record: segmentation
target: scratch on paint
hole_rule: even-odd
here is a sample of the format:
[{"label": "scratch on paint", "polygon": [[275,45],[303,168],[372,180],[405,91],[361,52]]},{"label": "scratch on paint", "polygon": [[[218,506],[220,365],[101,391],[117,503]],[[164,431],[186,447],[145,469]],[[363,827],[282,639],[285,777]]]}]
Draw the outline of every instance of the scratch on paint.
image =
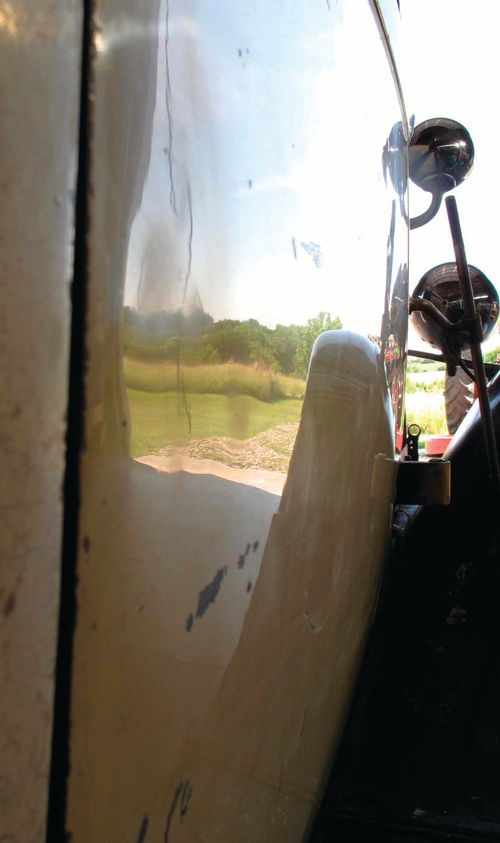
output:
[{"label": "scratch on paint", "polygon": [[176,352],[177,360],[176,364],[177,382],[177,410],[180,417],[184,412],[188,425],[189,436],[191,435],[192,423],[191,410],[185,387],[184,379],[181,367],[180,358],[181,340],[181,336],[179,332],[177,339],[177,347]]},{"label": "scratch on paint", "polygon": [[[179,318],[179,324],[176,350],[178,407],[179,415],[185,414],[188,424],[188,431],[191,436],[192,424],[191,409],[185,387],[184,379],[181,367],[180,353],[182,336],[181,335],[181,322]],[[192,261],[193,219],[191,192],[189,184],[187,190],[187,195],[189,214],[188,253],[188,262],[184,282],[183,296],[181,312],[184,307],[186,299],[191,271]]]},{"label": "scratch on paint", "polygon": [[311,614],[305,610],[304,614],[304,618],[308,623],[312,632],[316,634],[322,631],[323,627],[315,622],[311,617]]},{"label": "scratch on paint", "polygon": [[193,216],[191,190],[189,183],[187,189],[187,197],[189,216],[188,248],[188,263],[184,281],[183,302],[183,306],[184,306],[186,298],[189,280],[190,278],[192,262],[192,253],[193,231]]},{"label": "scratch on paint", "polygon": [[187,812],[192,793],[192,788],[189,780],[179,782],[175,791],[174,794],[167,817],[164,838],[164,843],[168,843],[171,826],[174,815],[180,799],[180,815],[181,823]]},{"label": "scratch on paint", "polygon": [[[209,606],[215,602],[224,578],[228,573],[228,565],[220,568],[212,580],[199,592],[197,609],[195,613],[190,612],[187,617],[185,623],[185,630],[189,633],[192,631],[195,619],[203,617]],[[245,552],[239,554],[236,563],[237,569],[242,570],[245,566],[246,562],[246,558],[251,552],[256,553],[260,545],[259,539],[252,542],[247,542]],[[248,581],[247,588],[247,592],[250,592],[252,588],[252,582]]]},{"label": "scratch on paint", "polygon": [[166,95],[166,105],[168,133],[168,146],[166,150],[169,164],[170,192],[170,204],[177,217],[177,207],[173,171],[173,156],[172,149],[173,139],[172,116],[172,103],[170,79],[169,58],[169,2],[167,0],[166,9],[166,25],[165,48]]},{"label": "scratch on paint", "polygon": [[192,793],[192,788],[190,784],[189,780],[186,780],[183,790],[181,794],[181,822],[183,821],[184,817],[187,812]]},{"label": "scratch on paint", "polygon": [[250,552],[251,549],[253,549],[253,552],[256,552],[259,546],[259,541],[257,540],[252,543],[247,543],[246,549],[244,554],[240,554],[238,558],[237,565],[238,569],[242,569],[244,567],[246,558]]},{"label": "scratch on paint", "polygon": [[146,835],[148,824],[148,816],[146,813],[143,818],[139,832],[139,835],[137,839],[137,843],[144,843]]},{"label": "scratch on paint", "polygon": [[323,257],[322,250],[320,245],[311,241],[307,242],[301,242],[301,246],[312,259],[314,263],[317,268],[321,268],[323,264]]},{"label": "scratch on paint", "polygon": [[164,843],[168,843],[169,836],[171,823],[173,818],[179,797],[180,797],[183,785],[183,782],[181,782],[177,785],[167,817],[164,838]]},{"label": "scratch on paint", "polygon": [[3,608],[3,616],[7,617],[11,614],[15,606],[16,600],[16,595],[12,592],[5,601]]}]

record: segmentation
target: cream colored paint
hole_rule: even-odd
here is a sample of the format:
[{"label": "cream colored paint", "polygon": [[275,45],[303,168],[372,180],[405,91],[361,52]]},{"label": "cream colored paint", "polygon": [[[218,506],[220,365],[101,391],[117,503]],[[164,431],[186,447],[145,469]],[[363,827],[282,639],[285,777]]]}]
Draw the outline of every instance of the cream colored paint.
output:
[{"label": "cream colored paint", "polygon": [[[337,334],[333,347],[324,347],[308,398],[279,515],[280,498],[249,485],[206,474],[180,471],[169,473],[130,460],[86,461],[84,484],[86,494],[80,560],[79,614],[73,692],[69,828],[75,841],[133,839],[147,815],[149,839],[161,839],[180,782],[194,789],[188,813],[181,824],[180,802],[172,813],[172,841],[281,839],[302,840],[313,816],[343,724],[375,600],[390,515],[389,501],[371,501],[369,489],[374,454],[393,452],[383,378],[373,345],[353,335]],[[195,613],[198,595],[221,566],[228,568],[216,601],[187,633],[186,618]],[[236,561],[257,540],[242,570]],[[368,435],[358,406],[362,405],[371,421]]]},{"label": "cream colored paint", "polygon": [[377,502],[370,497],[370,478],[375,454],[392,452],[388,401],[379,361],[373,347],[366,339],[343,331],[320,335],[315,347],[301,423],[279,512],[271,523],[259,575],[237,647],[226,670],[220,690],[202,722],[189,728],[171,778],[171,794],[180,783],[188,782],[192,793],[187,814],[183,817],[178,805],[173,815],[170,840],[198,843],[202,841],[305,841],[320,800],[344,724],[366,636],[374,609],[390,520],[389,487],[385,499]]},{"label": "cream colored paint", "polygon": [[167,457],[156,454],[152,454],[142,457],[138,457],[137,461],[153,467],[161,471],[172,473],[183,471],[199,475],[210,475],[266,491],[281,496],[286,479],[286,474],[275,471],[244,469],[229,466],[224,463],[215,460],[195,458],[191,458],[183,454]]},{"label": "cream colored paint", "polygon": [[[375,453],[394,454],[384,363],[375,345],[347,331],[319,342],[302,421],[282,499],[282,478],[218,467],[179,456],[177,464],[151,453],[136,461],[128,458],[129,419],[121,360],[121,316],[133,230],[138,219],[151,235],[145,242],[171,270],[163,289],[156,278],[149,294],[180,307],[188,273],[189,216],[186,197],[199,198],[193,206],[193,262],[201,262],[197,227],[203,201],[223,223],[229,207],[210,206],[212,181],[228,202],[235,197],[223,178],[227,139],[213,132],[213,149],[207,149],[209,166],[189,193],[189,173],[174,155],[172,186],[167,162],[162,215],[148,195],[154,154],[165,160],[168,136],[156,110],[168,91],[157,92],[165,8],[153,0],[139,7],[110,0],[98,4],[92,105],[89,310],[87,323],[86,448],[82,461],[78,572],[78,609],[74,653],[67,827],[74,843],[121,841],[299,841],[305,838],[339,740],[374,607],[390,520],[389,499],[373,501],[368,492]],[[205,115],[206,96],[221,109],[235,104],[220,79],[207,80],[196,66],[196,49],[185,37],[197,28],[187,15],[177,19],[177,50],[184,48],[189,73],[176,80],[181,89],[176,146],[203,153],[190,108]],[[368,169],[384,231],[370,279],[370,300],[377,301],[376,322],[380,325],[393,278],[386,279],[387,247],[394,193],[380,171]],[[252,246],[244,202],[235,243],[217,240],[213,270],[225,268],[213,295],[230,301],[233,280],[226,264],[226,252]],[[380,168],[382,147],[399,112],[389,70],[383,65],[389,120],[369,143],[369,157]],[[354,173],[354,189],[331,205],[341,217],[346,204],[359,209],[362,193],[356,155],[363,136],[353,137],[353,157],[344,168],[342,185]],[[299,2],[288,20],[301,32],[296,20],[307,22],[310,5]],[[259,123],[260,148],[265,162],[267,128]],[[357,213],[345,230],[355,238]],[[274,198],[282,196],[279,180],[270,189]],[[345,106],[347,88],[335,91]],[[211,68],[217,68],[216,54],[209,51]],[[382,51],[374,23],[374,45]],[[306,306],[308,289],[299,290]],[[262,2],[260,26],[266,21]]]},{"label": "cream colored paint", "polygon": [[1,486],[0,639],[1,644],[0,693],[0,838],[15,843],[37,843],[44,840],[50,749],[61,552],[62,486],[64,469],[65,421],[68,387],[68,360],[79,100],[81,44],[81,7],[72,0],[61,6],[45,0],[14,0],[0,4],[1,147],[0,168],[1,247],[0,252],[0,373],[2,404],[0,419]]},{"label": "cream colored paint", "polygon": [[[85,487],[93,496],[85,509],[84,535],[89,537],[88,551],[81,552],[80,604],[73,692],[72,764],[68,826],[77,841],[122,839],[138,828],[151,797],[157,804],[156,823],[164,822],[169,796],[167,778],[187,730],[200,719],[215,696],[240,633],[242,621],[251,598],[246,585],[257,578],[268,526],[280,498],[250,487],[213,477],[180,472],[171,475],[125,459],[103,468],[87,465]],[[228,569],[215,604],[186,631],[189,614],[195,615],[200,592],[225,565]],[[247,543],[260,542],[242,571],[236,564]]]}]

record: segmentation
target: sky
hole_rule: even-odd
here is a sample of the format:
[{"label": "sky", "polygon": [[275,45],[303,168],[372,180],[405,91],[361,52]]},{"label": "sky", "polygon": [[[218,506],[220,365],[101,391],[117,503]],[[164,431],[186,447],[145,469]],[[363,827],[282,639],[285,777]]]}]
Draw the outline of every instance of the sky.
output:
[{"label": "sky", "polygon": [[[500,74],[499,31],[500,7],[489,0],[476,0],[472,3],[461,0],[401,0],[401,72],[408,112],[414,114],[416,124],[428,118],[442,116],[458,120],[468,129],[475,147],[475,164],[467,179],[454,193],[458,206],[468,262],[482,270],[498,290],[500,286],[500,265],[498,243],[498,205],[496,200],[500,187],[500,170],[497,165],[500,122],[498,107],[498,82]],[[423,273],[436,264],[455,260],[444,204],[436,219],[410,234],[410,291],[414,287]],[[412,217],[425,208],[428,195],[413,186],[410,209]],[[498,334],[487,345],[500,345]]]},{"label": "sky", "polygon": [[[193,294],[215,318],[256,318],[267,325],[302,323],[322,309],[340,316],[346,328],[378,334],[383,304],[391,198],[380,171],[381,149],[399,116],[394,88],[368,2],[331,3],[326,0],[254,0],[251,7],[219,0],[214,5],[196,0],[170,0],[168,24],[168,53],[160,39],[151,165],[130,242],[125,303],[147,310],[180,307]],[[496,75],[496,35],[491,2],[476,0],[474,7],[459,0],[402,0],[400,33],[396,49],[408,113],[417,122],[440,115],[455,118],[468,127],[476,147],[476,164],[469,178],[456,192],[469,262],[480,267],[494,283],[498,265],[493,207],[498,116],[493,111]],[[436,219],[410,235],[410,291],[425,269],[453,258],[444,205]],[[421,213],[428,201],[428,195],[412,188],[410,215]],[[160,33],[167,34],[165,1],[160,8]],[[397,254],[404,250],[403,234],[398,232]]]},{"label": "sky", "polygon": [[[383,306],[392,197],[388,195],[381,171],[382,150],[393,125],[400,117],[394,87],[369,4],[346,4],[342,15],[335,4],[305,0],[284,0],[279,4],[258,0],[247,6],[223,0],[209,7],[200,0],[173,0],[169,5],[167,55],[161,38],[158,61],[157,96],[149,174],[131,236],[125,303],[147,310],[178,307],[183,304],[186,279],[213,318],[255,318],[267,325],[302,323],[322,310],[340,316],[346,328],[379,334]],[[367,61],[371,73],[359,72]],[[160,30],[166,8],[160,10]]]}]

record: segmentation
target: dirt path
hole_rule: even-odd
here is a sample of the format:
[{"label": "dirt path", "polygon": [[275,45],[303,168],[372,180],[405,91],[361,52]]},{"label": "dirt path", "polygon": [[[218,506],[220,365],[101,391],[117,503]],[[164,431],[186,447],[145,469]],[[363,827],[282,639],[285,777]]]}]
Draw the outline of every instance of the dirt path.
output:
[{"label": "dirt path", "polygon": [[169,445],[155,452],[157,456],[168,457],[180,454],[193,458],[217,461],[234,468],[255,469],[287,473],[288,467],[298,428],[298,422],[279,425],[270,430],[264,431],[246,440],[239,440],[228,437],[213,437],[192,441],[186,445]]}]

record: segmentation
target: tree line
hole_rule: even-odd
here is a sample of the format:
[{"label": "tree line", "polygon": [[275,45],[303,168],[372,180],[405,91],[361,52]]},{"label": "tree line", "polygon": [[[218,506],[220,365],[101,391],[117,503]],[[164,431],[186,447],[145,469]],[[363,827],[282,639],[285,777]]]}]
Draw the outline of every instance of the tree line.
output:
[{"label": "tree line", "polygon": [[149,314],[142,314],[127,305],[124,309],[123,330],[123,343],[125,356],[143,360],[179,362],[189,365],[233,362],[262,366],[283,374],[305,377],[314,340],[323,331],[340,329],[342,325],[340,319],[322,311],[302,325],[279,325],[271,329],[259,323],[256,319],[241,320],[225,319],[216,321],[200,308],[187,315],[179,311],[175,312],[162,311]]}]

